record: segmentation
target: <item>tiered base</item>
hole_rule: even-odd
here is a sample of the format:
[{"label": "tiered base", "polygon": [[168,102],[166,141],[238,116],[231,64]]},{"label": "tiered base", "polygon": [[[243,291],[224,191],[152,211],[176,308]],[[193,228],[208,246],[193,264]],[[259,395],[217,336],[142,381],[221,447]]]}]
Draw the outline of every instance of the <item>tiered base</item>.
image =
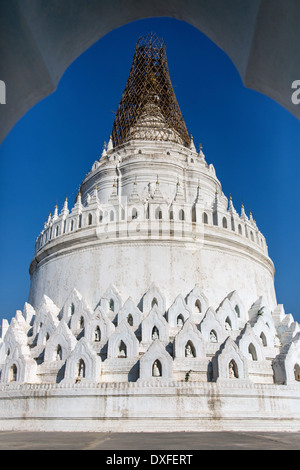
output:
[{"label": "tiered base", "polygon": [[36,384],[24,385],[10,384],[2,387],[0,391],[1,406],[0,411],[0,430],[37,431],[67,431],[120,432],[217,431],[300,431],[300,389],[299,385],[291,386],[253,384],[246,381],[232,379],[215,383],[166,381],[157,379],[132,383],[99,384],[82,382],[75,385],[63,384],[41,385]]}]

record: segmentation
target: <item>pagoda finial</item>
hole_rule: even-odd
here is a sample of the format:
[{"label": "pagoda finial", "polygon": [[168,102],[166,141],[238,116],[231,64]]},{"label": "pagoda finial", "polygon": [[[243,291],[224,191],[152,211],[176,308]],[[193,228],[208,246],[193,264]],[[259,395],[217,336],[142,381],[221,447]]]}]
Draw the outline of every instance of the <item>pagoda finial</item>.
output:
[{"label": "pagoda finial", "polygon": [[113,145],[112,136],[110,135],[109,141],[107,147],[107,152],[108,152],[113,149]]},{"label": "pagoda finial", "polygon": [[194,142],[193,137],[191,134],[191,138],[190,149],[195,152],[196,152],[196,148]]},{"label": "pagoda finial", "polygon": [[245,212],[244,205],[242,201],[241,210],[241,218],[245,220],[248,220],[248,218]]},{"label": "pagoda finial", "polygon": [[53,219],[56,219],[58,216],[58,207],[56,203],[53,216]]},{"label": "pagoda finial", "polygon": [[136,175],[134,181],[133,186],[133,190],[130,196],[129,197],[129,201],[132,202],[137,202],[137,204],[140,200],[140,199],[139,195],[137,191],[137,188]]},{"label": "pagoda finial", "polygon": [[69,213],[68,206],[68,199],[66,196],[64,203],[63,208],[61,212],[61,215],[65,216],[66,215]]},{"label": "pagoda finial", "polygon": [[200,188],[201,190],[200,184],[200,180],[198,180],[197,191],[195,202],[197,205],[198,201],[199,203],[201,198],[200,195]]},{"label": "pagoda finial", "polygon": [[93,197],[93,201],[96,202],[98,202],[98,186],[99,185],[95,184],[92,197]]},{"label": "pagoda finial", "polygon": [[249,217],[251,222],[254,222],[253,215],[253,214],[250,208]]},{"label": "pagoda finial", "polygon": [[205,160],[205,156],[203,152],[203,146],[201,142],[199,145],[199,151],[198,155],[202,161]]},{"label": "pagoda finial", "polygon": [[238,215],[233,205],[233,203],[231,194],[230,192],[229,201],[229,207],[228,209],[231,214]]},{"label": "pagoda finial", "polygon": [[115,177],[113,183],[112,188],[113,186],[112,192],[109,198],[109,201],[112,202],[116,202],[118,201],[118,197],[117,184],[116,178]]},{"label": "pagoda finial", "polygon": [[79,188],[76,198],[76,204],[79,206],[81,206],[81,188]]},{"label": "pagoda finial", "polygon": [[101,157],[105,157],[107,154],[107,149],[106,151],[107,147],[107,143],[105,142],[104,141],[103,148],[102,152]]},{"label": "pagoda finial", "polygon": [[178,202],[185,203],[185,198],[183,189],[180,183],[179,178],[177,180],[176,188],[176,192],[175,196],[174,201]]}]

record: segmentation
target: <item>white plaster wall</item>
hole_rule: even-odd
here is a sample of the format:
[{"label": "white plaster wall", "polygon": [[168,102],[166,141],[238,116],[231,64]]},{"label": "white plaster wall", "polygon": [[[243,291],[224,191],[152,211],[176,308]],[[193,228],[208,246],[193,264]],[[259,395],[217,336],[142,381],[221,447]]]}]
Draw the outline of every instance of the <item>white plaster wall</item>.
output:
[{"label": "white plaster wall", "polygon": [[210,305],[217,308],[221,301],[233,290],[237,290],[247,311],[258,297],[264,295],[271,309],[276,306],[273,276],[269,265],[261,263],[255,256],[249,257],[231,249],[227,252],[216,247],[181,241],[138,240],[136,241],[89,245],[85,247],[73,248],[71,252],[58,254],[51,259],[42,261],[32,276],[29,302],[37,309],[44,293],[60,308],[75,287],[87,301],[91,308],[95,308],[101,297],[111,284],[115,285],[124,303],[130,295],[137,305],[150,286],[154,282],[165,296],[167,309],[180,293],[185,297],[198,283]]},{"label": "white plaster wall", "polygon": [[[277,305],[274,287],[274,266],[267,253],[267,248],[255,222],[243,212],[239,215],[223,193],[213,166],[206,163],[204,154],[177,144],[136,140],[105,152],[99,161],[95,162],[81,185],[81,196],[71,211],[65,207],[60,214],[56,213],[47,223],[36,246],[36,254],[30,269],[31,275],[30,303],[37,309],[44,293],[60,308],[74,288],[78,290],[93,310],[109,286],[115,285],[124,303],[130,295],[137,306],[152,283],[156,284],[165,297],[168,308],[179,294],[185,296],[198,284],[211,305],[216,309],[226,296],[234,290],[238,291],[247,312],[258,297],[263,296],[272,310]],[[132,221],[132,207],[138,208],[138,218]],[[184,221],[179,220],[179,212],[183,208],[185,214]],[[162,210],[162,220],[157,220],[156,209]],[[224,229],[222,225],[223,216],[227,218],[228,228]],[[208,214],[208,224],[203,223],[203,212]],[[196,221],[192,221],[192,206],[196,210]],[[74,220],[74,229],[70,230],[70,219]],[[110,211],[114,211],[114,221],[110,220]],[[217,225],[213,225],[213,214],[218,220]],[[92,224],[88,226],[89,213],[92,217]],[[169,221],[172,208],[174,221]],[[149,203],[149,214],[146,218],[146,208]],[[238,225],[242,226],[242,235],[238,230]],[[130,204],[133,193],[135,202]],[[230,224],[234,219],[234,230]],[[104,215],[100,222],[100,212]]]},{"label": "white plaster wall", "polygon": [[157,141],[153,142],[134,140],[126,143],[109,151],[94,163],[91,170],[84,179],[81,186],[82,202],[86,202],[87,194],[93,192],[96,184],[98,188],[98,195],[101,202],[107,202],[111,195],[113,182],[118,182],[117,191],[121,201],[130,196],[135,181],[137,185],[137,192],[143,201],[147,196],[149,182],[155,188],[155,182],[159,180],[161,193],[169,204],[175,196],[177,183],[179,180],[188,203],[194,203],[197,191],[197,186],[201,180],[201,193],[210,204],[214,196],[216,187],[221,194],[221,185],[216,176],[214,167],[207,164],[203,153],[199,154],[195,149],[190,149],[174,143]]},{"label": "white plaster wall", "polygon": [[[157,284],[166,297],[169,307],[178,294],[187,295],[197,283],[208,298],[210,305],[216,307],[233,290],[239,291],[247,310],[260,295],[265,296],[271,308],[276,305],[273,281],[274,268],[267,254],[267,247],[260,241],[264,238],[253,221],[244,214],[238,215],[223,193],[213,166],[206,163],[203,152],[164,142],[134,141],[108,151],[93,166],[81,185],[81,198],[70,212],[65,206],[60,215],[56,212],[48,222],[37,243],[36,254],[30,269],[32,279],[29,301],[36,308],[43,294],[47,295],[60,307],[75,287],[94,308],[110,284],[115,285],[125,302],[130,295],[137,304],[153,282]],[[191,221],[192,206],[197,200],[196,223]],[[135,221],[131,219],[133,205],[138,209],[138,217]],[[185,222],[178,220],[180,208],[185,210]],[[225,215],[228,222],[228,230],[222,228],[222,219]],[[158,207],[162,212],[162,221],[155,219]],[[208,213],[209,223],[203,224],[203,212]],[[169,214],[172,207],[175,222],[170,222]],[[218,219],[218,225],[213,225],[213,211]],[[146,208],[149,201],[149,219],[146,218]],[[110,220],[110,210],[114,211],[114,222]],[[243,228],[242,236],[238,232],[239,223]],[[249,234],[254,233],[254,239],[246,235],[246,226]],[[88,225],[89,213],[92,217],[92,225]],[[74,222],[74,229],[70,230],[71,218]],[[130,203],[132,193],[137,201]],[[232,231],[231,218],[233,218],[235,226]],[[178,190],[181,197],[174,197]],[[100,210],[104,220],[99,219]],[[125,208],[125,218],[121,213]]]},{"label": "white plaster wall", "polygon": [[37,386],[29,385],[3,387],[0,391],[1,406],[0,411],[0,430],[81,431],[106,431],[165,432],[171,429],[177,431],[300,431],[300,386],[256,385],[230,381],[221,385],[214,383],[181,383],[161,380],[154,383],[150,381],[127,384],[98,384],[89,383],[72,386],[52,385]]}]

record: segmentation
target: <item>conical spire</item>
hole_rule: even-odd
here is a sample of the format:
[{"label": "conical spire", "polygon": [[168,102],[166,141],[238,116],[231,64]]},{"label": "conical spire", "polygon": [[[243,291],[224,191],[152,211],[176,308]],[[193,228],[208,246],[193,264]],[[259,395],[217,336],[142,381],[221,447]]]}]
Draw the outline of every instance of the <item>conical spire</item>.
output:
[{"label": "conical spire", "polygon": [[135,178],[133,186],[133,190],[129,198],[129,202],[133,203],[136,202],[140,202],[140,198],[138,193],[137,190],[137,185],[136,178]]},{"label": "conical spire", "polygon": [[68,199],[66,196],[64,203],[63,210],[62,208],[61,214],[64,218],[69,214],[68,203]]},{"label": "conical spire", "polygon": [[107,152],[108,152],[113,149],[112,135],[111,137],[110,135],[109,141],[107,147]]},{"label": "conical spire", "polygon": [[53,220],[57,219],[58,217],[58,207],[56,203],[54,211]]},{"label": "conical spire", "polygon": [[165,202],[163,195],[161,192],[159,185],[159,179],[157,174],[156,187],[153,196],[153,201],[158,202],[156,203],[161,203]]},{"label": "conical spire", "polygon": [[195,145],[193,140],[193,136],[191,134],[190,149],[195,152],[196,152],[196,150]]},{"label": "conical spire", "polygon": [[184,203],[185,201],[185,199],[182,187],[181,186],[179,181],[178,179],[176,186],[176,192],[175,196],[174,201]]},{"label": "conical spire", "polygon": [[230,194],[229,201],[229,207],[228,209],[231,215],[238,215],[237,212],[234,207],[232,200],[232,196]]},{"label": "conical spire", "polygon": [[200,185],[200,181],[198,181],[197,190],[196,198],[194,204],[196,204],[200,203],[200,202],[202,199],[200,192],[201,187]]},{"label": "conical spire", "polygon": [[82,205],[81,192],[81,188],[80,188],[75,199],[75,204],[72,210],[73,215],[74,214],[79,213],[79,215],[82,211]]},{"label": "conical spire", "polygon": [[114,180],[113,185],[113,189],[109,199],[109,202],[113,203],[116,202],[117,204],[118,200],[117,185],[117,183],[115,179]]},{"label": "conical spire", "polygon": [[215,198],[213,204],[213,209],[214,211],[218,211],[220,205],[220,201],[218,189],[217,187],[215,193]]},{"label": "conical spire", "polygon": [[245,212],[244,205],[242,202],[241,209],[241,213],[240,218],[243,220],[248,220],[248,218]]},{"label": "conical spire", "polygon": [[164,141],[175,142],[190,148],[191,141],[175,96],[169,75],[166,53],[164,42],[155,35],[151,34],[138,40],[129,77],[116,116],[113,127],[112,138],[114,147],[131,140],[135,139],[155,141]]}]

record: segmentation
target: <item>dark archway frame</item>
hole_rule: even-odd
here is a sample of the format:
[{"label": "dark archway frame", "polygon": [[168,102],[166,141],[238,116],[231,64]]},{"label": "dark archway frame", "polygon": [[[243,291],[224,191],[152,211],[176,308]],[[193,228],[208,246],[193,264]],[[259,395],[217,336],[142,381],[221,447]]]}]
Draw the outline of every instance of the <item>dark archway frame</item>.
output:
[{"label": "dark archway frame", "polygon": [[87,1],[75,0],[49,0],[45,3],[38,0],[11,0],[1,3],[0,10],[1,50],[0,77],[6,84],[6,104],[0,106],[0,143],[19,119],[35,104],[56,90],[59,81],[65,71],[74,60],[103,36],[116,28],[137,20],[154,17],[172,17],[189,23],[207,36],[229,56],[238,71],[245,86],[260,92],[272,98],[300,119],[300,106],[293,103],[291,97],[293,93],[292,84],[295,80],[300,80],[299,46],[300,42],[300,0],[225,0],[163,0],[109,0],[91,0]]}]

